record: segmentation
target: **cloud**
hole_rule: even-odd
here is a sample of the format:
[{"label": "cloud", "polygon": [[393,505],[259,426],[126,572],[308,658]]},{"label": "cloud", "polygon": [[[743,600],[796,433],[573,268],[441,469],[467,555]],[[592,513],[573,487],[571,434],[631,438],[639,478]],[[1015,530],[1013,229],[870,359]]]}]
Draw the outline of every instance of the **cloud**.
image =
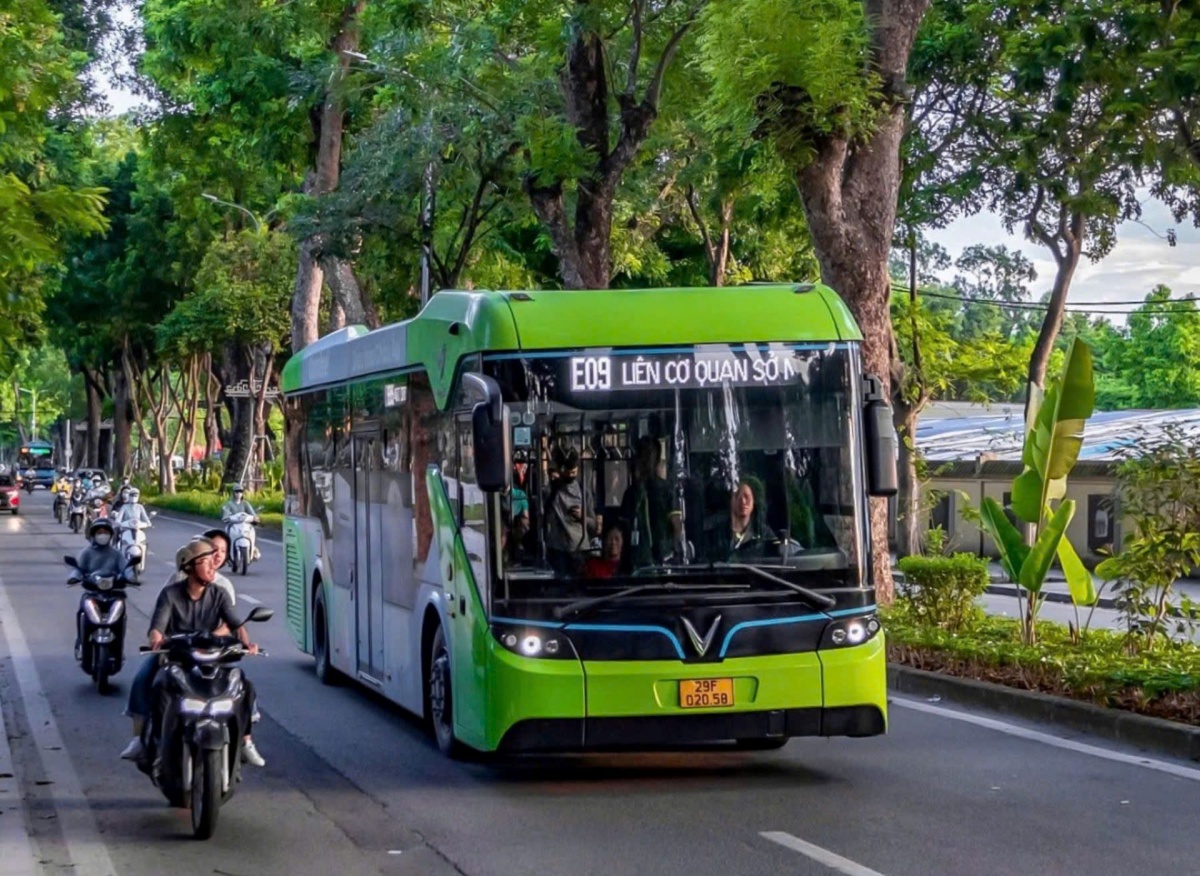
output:
[{"label": "cloud", "polygon": [[[1097,263],[1083,259],[1073,279],[1068,302],[1093,302],[1140,301],[1158,284],[1169,286],[1175,297],[1200,296],[1200,228],[1176,225],[1165,206],[1151,199],[1145,194],[1142,224],[1127,222],[1118,228],[1117,243],[1107,256]],[[947,249],[953,259],[966,247],[978,243],[1002,243],[1025,254],[1034,264],[1038,275],[1031,288],[1035,299],[1049,291],[1054,280],[1055,266],[1048,249],[1025,240],[1018,234],[1008,234],[998,216],[988,212],[958,219],[946,227],[929,233],[929,237]],[[1175,229],[1178,244],[1172,248],[1165,239],[1168,229]],[[1122,323],[1125,318],[1110,316],[1111,321]]]}]

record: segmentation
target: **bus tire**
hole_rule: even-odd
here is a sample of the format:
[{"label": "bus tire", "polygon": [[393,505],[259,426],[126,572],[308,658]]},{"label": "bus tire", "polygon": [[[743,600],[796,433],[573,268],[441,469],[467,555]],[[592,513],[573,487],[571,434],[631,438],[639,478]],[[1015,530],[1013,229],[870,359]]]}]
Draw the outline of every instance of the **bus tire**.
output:
[{"label": "bus tire", "polygon": [[453,759],[461,759],[466,749],[454,737],[453,722],[453,703],[450,654],[442,627],[438,625],[433,635],[428,656],[425,690],[429,721],[438,748],[445,755]]},{"label": "bus tire", "polygon": [[313,628],[313,649],[315,660],[315,672],[317,677],[323,685],[334,686],[339,682],[339,673],[333,668],[331,660],[328,616],[323,591],[318,581],[316,594],[314,599]]}]

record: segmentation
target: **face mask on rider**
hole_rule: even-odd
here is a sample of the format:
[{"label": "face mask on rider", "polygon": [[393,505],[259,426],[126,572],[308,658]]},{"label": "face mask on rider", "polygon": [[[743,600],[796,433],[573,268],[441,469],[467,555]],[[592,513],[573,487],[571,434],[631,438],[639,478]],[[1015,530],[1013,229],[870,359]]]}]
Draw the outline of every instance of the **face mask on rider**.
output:
[{"label": "face mask on rider", "polygon": [[111,540],[111,534],[105,532],[101,532],[96,534],[94,539],[96,544],[99,546],[106,546],[110,544]]}]

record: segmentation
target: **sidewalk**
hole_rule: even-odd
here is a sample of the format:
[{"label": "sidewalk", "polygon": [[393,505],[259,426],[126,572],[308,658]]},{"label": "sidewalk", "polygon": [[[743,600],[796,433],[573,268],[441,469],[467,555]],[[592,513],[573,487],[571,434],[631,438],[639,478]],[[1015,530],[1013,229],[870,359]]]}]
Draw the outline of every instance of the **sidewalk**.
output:
[{"label": "sidewalk", "polygon": [[[29,838],[24,802],[9,742],[9,733],[5,723],[3,707],[0,702],[0,851],[0,876],[35,876],[40,870]],[[6,679],[0,677],[0,694],[4,694],[6,684],[9,695],[13,692],[14,681],[11,676]]]}]

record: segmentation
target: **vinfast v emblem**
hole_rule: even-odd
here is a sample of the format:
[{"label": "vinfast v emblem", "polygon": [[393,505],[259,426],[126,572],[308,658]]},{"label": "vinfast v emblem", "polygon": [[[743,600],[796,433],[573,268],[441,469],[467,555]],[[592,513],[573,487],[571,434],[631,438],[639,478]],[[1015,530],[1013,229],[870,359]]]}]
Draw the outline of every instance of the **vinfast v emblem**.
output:
[{"label": "vinfast v emblem", "polygon": [[702,638],[688,618],[681,618],[682,623],[694,648],[700,657],[704,657],[713,641],[722,618],[719,614],[713,621],[706,634]]}]

